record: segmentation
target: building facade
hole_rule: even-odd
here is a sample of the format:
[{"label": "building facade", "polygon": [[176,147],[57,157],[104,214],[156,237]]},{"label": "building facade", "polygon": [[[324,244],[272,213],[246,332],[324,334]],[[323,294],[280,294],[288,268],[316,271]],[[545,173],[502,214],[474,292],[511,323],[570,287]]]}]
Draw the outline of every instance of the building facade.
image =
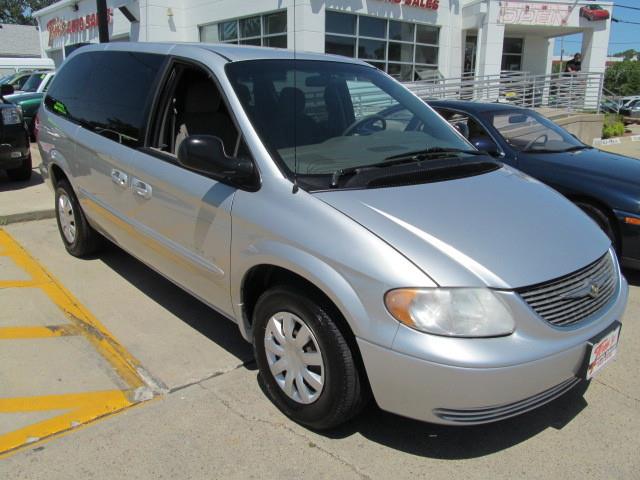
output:
[{"label": "building facade", "polygon": [[[583,45],[575,50],[583,54],[583,71],[602,72],[605,68],[610,28],[612,3],[601,2],[596,6],[607,14],[591,15],[594,2],[582,0],[208,0],[107,0],[109,11],[110,41],[215,42],[237,43],[331,53],[361,58],[403,81],[418,80],[432,77],[491,76],[506,70],[528,71],[534,74],[551,73],[554,37],[583,33]],[[63,0],[35,13],[39,23],[43,54],[59,65],[72,50],[84,44],[98,41],[95,0]]]}]

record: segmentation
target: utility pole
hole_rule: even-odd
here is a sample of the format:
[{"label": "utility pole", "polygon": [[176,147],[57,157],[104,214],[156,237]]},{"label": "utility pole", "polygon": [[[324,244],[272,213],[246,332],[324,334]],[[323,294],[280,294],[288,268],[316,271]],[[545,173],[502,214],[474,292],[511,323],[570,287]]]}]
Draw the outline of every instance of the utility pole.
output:
[{"label": "utility pole", "polygon": [[108,20],[108,12],[107,7],[106,0],[96,0],[99,37],[99,43],[109,43]]}]

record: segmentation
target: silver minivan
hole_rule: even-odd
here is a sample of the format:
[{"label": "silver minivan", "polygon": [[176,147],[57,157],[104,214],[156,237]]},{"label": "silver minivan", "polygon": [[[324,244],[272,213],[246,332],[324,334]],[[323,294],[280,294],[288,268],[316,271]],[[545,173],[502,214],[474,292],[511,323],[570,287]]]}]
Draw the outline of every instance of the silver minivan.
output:
[{"label": "silver minivan", "polygon": [[463,425],[496,421],[533,409],[588,381],[615,355],[628,288],[608,239],[589,218],[549,187],[476,151],[459,132],[395,80],[367,63],[342,57],[230,45],[116,43],[84,47],[71,54],[57,75],[40,110],[37,137],[43,160],[42,173],[54,188],[57,219],[63,243],[71,255],[84,256],[96,251],[107,238],[237,324],[242,336],[253,344],[260,377],[271,400],[291,419],[314,429],[332,428],[355,415],[372,396],[383,410],[430,422]]}]

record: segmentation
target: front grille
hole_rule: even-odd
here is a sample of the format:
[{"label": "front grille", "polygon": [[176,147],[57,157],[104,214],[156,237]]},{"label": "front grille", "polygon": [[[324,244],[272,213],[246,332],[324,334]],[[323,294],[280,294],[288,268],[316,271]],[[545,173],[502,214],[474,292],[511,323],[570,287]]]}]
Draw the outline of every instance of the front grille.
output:
[{"label": "front grille", "polygon": [[606,304],[613,296],[616,290],[617,280],[616,270],[610,252],[606,254],[595,262],[578,271],[555,280],[534,286],[521,289],[518,292],[531,308],[541,317],[548,322],[556,326],[569,326],[577,323],[595,313]]},{"label": "front grille", "polygon": [[433,414],[446,421],[467,424],[478,424],[492,422],[505,419],[532,410],[549,402],[560,396],[572,388],[581,381],[579,378],[571,377],[558,385],[532,396],[516,402],[488,407],[465,409],[456,409],[438,408],[433,410]]}]

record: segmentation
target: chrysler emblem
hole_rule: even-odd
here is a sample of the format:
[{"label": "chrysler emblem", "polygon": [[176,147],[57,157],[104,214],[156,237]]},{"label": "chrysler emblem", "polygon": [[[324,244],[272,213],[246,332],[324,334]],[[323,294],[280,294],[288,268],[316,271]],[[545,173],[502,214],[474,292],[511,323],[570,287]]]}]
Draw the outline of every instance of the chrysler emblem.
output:
[{"label": "chrysler emblem", "polygon": [[578,299],[582,298],[587,297],[594,299],[598,297],[601,289],[601,285],[590,279],[584,281],[581,285],[565,293],[560,295],[560,298],[565,299]]}]

